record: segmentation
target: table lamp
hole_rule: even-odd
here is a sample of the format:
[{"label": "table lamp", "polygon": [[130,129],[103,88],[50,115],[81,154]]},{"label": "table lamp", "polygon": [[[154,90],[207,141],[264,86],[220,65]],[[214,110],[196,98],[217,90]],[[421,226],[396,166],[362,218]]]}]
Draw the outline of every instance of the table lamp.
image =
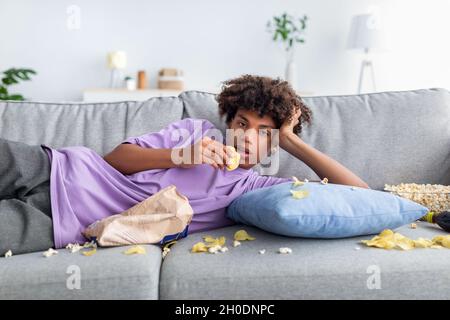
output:
[{"label": "table lamp", "polygon": [[108,68],[111,69],[110,88],[113,88],[120,87],[123,80],[122,70],[126,68],[127,62],[127,57],[125,52],[123,51],[114,51],[109,53],[108,52],[107,60]]},{"label": "table lamp", "polygon": [[358,87],[358,94],[361,93],[365,70],[370,68],[373,90],[376,91],[375,77],[373,64],[369,56],[370,50],[382,48],[383,44],[379,18],[373,14],[360,14],[353,17],[348,40],[348,49],[354,49],[363,50],[365,56],[362,61],[360,69]]}]

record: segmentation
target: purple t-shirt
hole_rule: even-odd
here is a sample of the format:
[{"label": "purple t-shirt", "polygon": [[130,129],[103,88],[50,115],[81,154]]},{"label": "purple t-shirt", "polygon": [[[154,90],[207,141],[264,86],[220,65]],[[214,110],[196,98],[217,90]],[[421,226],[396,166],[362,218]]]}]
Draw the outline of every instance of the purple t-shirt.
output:
[{"label": "purple t-shirt", "polygon": [[[175,185],[180,193],[184,194],[189,200],[194,212],[193,218],[189,228],[190,233],[218,228],[234,224],[234,222],[226,217],[226,207],[238,196],[248,191],[289,181],[291,179],[268,176],[262,176],[254,170],[238,168],[232,171],[216,169],[209,165],[203,164],[188,168],[152,169],[129,175],[124,175],[111,166],[93,150],[82,146],[77,146],[54,149],[42,144],[51,161],[50,191],[55,245],[58,249],[70,243],[86,241],[81,232],[93,222],[124,211],[170,185]],[[186,118],[172,123],[160,131],[129,138],[122,142],[135,144],[147,148],[172,148],[194,143],[207,134],[208,130],[215,128],[208,120]],[[175,142],[171,133],[181,128],[190,138]]]}]

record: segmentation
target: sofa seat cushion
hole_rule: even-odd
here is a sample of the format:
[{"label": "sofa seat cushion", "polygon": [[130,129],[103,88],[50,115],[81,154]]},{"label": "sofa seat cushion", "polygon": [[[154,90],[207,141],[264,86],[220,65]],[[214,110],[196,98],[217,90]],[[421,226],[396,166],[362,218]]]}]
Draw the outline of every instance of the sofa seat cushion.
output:
[{"label": "sofa seat cushion", "polygon": [[[126,255],[122,253],[129,247],[99,248],[94,255],[87,257],[78,252],[72,253],[65,249],[58,250],[58,254],[46,259],[41,252],[19,255],[8,258],[0,258],[0,299],[150,299],[158,299],[160,266],[161,262],[161,249],[154,245],[146,245],[146,255]],[[76,276],[80,275],[79,290]]]},{"label": "sofa seat cushion", "polygon": [[[160,299],[396,299],[400,298],[421,299],[446,299],[450,290],[450,274],[447,269],[450,258],[450,249],[416,249],[408,251],[388,250],[367,247],[359,243],[361,239],[369,239],[373,236],[329,240],[293,238],[275,235],[255,228],[241,225],[237,225],[203,233],[193,234],[175,244],[163,262],[160,283]],[[227,237],[228,252],[215,254],[190,252],[192,245],[202,240],[201,236],[208,235],[215,237],[223,235]],[[409,224],[395,230],[414,239],[421,237],[431,238],[446,233],[434,225],[419,222],[417,229],[411,229]],[[240,229],[244,229],[257,239],[253,241],[244,241],[241,246],[235,247],[231,245],[234,233]],[[281,254],[277,252],[280,247],[292,248],[292,254]],[[258,252],[262,249],[266,249],[265,255]]]}]

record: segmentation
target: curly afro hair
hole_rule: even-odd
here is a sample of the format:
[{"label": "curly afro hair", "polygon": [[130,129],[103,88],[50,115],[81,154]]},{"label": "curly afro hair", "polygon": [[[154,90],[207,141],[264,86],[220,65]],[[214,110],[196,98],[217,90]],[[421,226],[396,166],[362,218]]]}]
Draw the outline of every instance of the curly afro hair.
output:
[{"label": "curly afro hair", "polygon": [[294,133],[299,134],[302,130],[302,124],[307,123],[311,123],[312,117],[312,112],[303,102],[300,96],[298,96],[288,82],[280,79],[273,79],[269,77],[249,75],[242,75],[240,77],[228,80],[223,83],[222,90],[216,97],[219,105],[219,110],[220,116],[226,116],[226,122],[230,124],[239,109],[255,111],[261,116],[268,115],[274,120],[277,128],[280,128],[284,121],[292,119],[295,111],[301,108],[301,114],[299,123],[294,128]]}]

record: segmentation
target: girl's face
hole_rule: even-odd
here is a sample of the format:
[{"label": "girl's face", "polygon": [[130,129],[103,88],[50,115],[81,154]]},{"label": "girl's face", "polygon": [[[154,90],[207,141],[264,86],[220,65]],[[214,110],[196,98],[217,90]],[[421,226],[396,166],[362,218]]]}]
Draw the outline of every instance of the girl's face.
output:
[{"label": "girl's face", "polygon": [[240,154],[241,158],[240,168],[249,169],[261,161],[266,156],[270,154],[270,150],[276,145],[272,146],[272,142],[275,143],[273,135],[276,130],[276,126],[272,118],[266,115],[260,117],[257,112],[248,110],[238,110],[233,120],[228,125],[229,129],[232,129],[233,145]]}]

